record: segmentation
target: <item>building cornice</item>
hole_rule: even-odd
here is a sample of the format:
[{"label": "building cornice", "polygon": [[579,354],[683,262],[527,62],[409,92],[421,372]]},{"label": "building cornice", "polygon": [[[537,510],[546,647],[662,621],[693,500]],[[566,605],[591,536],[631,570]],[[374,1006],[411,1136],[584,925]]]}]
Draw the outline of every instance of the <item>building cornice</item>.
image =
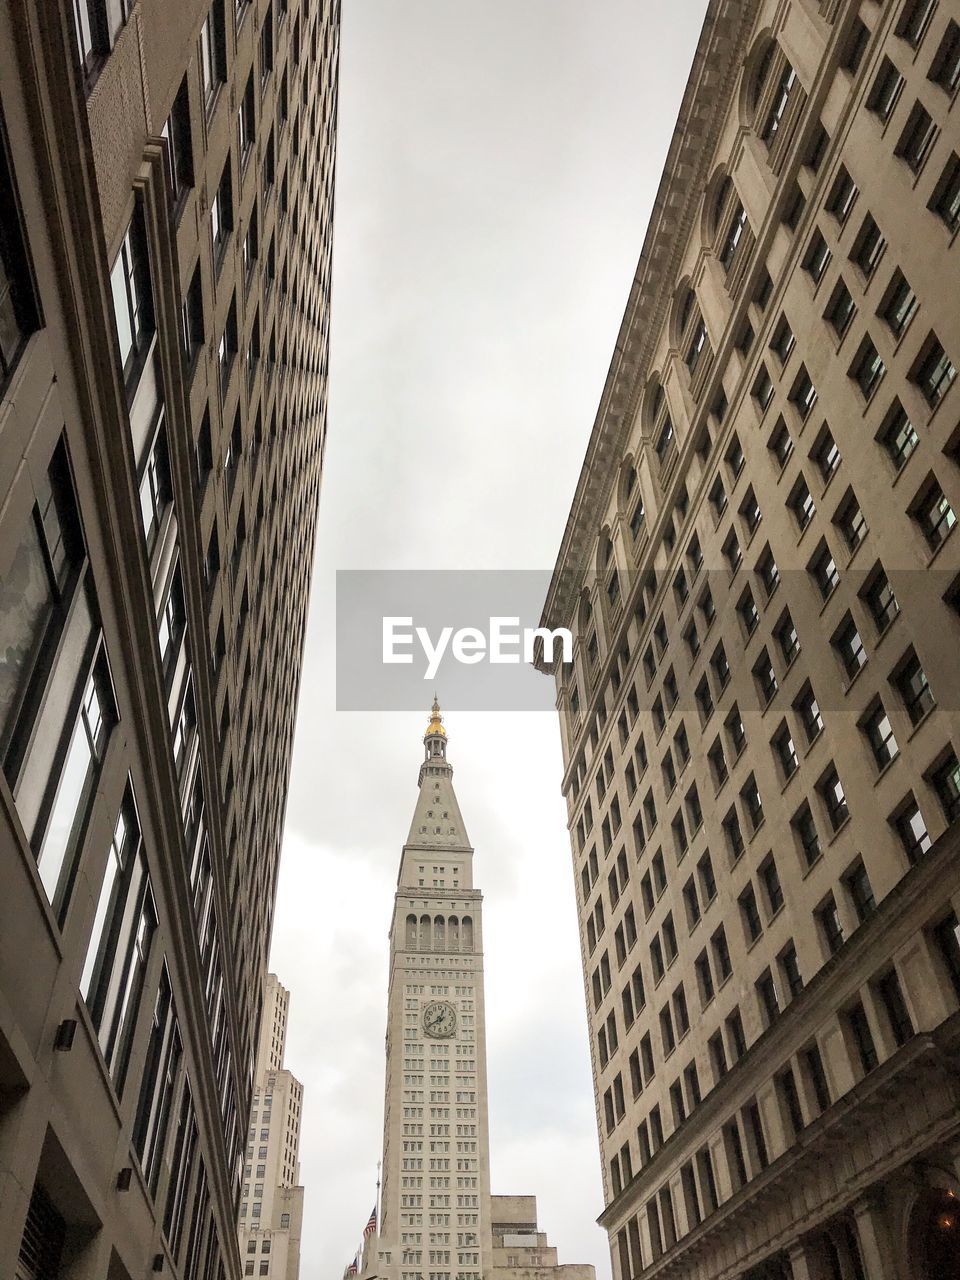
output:
[{"label": "building cornice", "polygon": [[567,624],[588,560],[589,548],[612,487],[673,294],[677,276],[746,49],[760,0],[710,0],[611,360],[540,623],[548,628]]}]

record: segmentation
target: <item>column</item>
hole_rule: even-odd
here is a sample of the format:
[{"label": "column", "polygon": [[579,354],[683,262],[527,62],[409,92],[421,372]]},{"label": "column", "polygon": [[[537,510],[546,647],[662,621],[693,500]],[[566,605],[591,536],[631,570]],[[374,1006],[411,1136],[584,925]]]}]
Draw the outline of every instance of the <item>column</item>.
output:
[{"label": "column", "polygon": [[897,1280],[897,1270],[893,1256],[892,1243],[879,1198],[871,1195],[863,1197],[853,1205],[857,1235],[867,1280]]}]

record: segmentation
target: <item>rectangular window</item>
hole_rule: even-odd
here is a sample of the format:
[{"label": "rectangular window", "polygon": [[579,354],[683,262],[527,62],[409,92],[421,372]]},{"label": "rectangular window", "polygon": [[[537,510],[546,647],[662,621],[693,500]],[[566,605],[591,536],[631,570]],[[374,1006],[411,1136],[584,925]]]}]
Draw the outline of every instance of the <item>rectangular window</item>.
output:
[{"label": "rectangular window", "polygon": [[234,225],[231,160],[228,154],[211,207],[210,221],[214,260],[217,271],[222,264],[228,240]]},{"label": "rectangular window", "polygon": [[200,47],[200,63],[202,84],[207,112],[211,111],[221,85],[226,80],[226,44],[223,0],[214,0],[201,30]]},{"label": "rectangular window", "polygon": [[171,113],[160,132],[166,143],[165,156],[168,187],[175,216],[179,214],[186,195],[194,182],[192,140],[191,135],[188,82],[185,76],[176,95]]},{"label": "rectangular window", "polygon": [[935,334],[931,332],[928,337],[914,366],[910,372],[910,379],[918,388],[931,408],[935,408],[941,401],[956,377],[956,368],[952,361],[946,354]]},{"label": "rectangular window", "polygon": [[252,71],[245,88],[238,115],[238,135],[240,164],[241,172],[248,160],[252,150],[255,138],[255,95]]},{"label": "rectangular window", "polygon": [[27,241],[6,142],[6,134],[0,117],[0,390],[13,370],[30,334],[38,328],[40,321],[35,294]]},{"label": "rectangular window", "polygon": [[151,1193],[155,1195],[161,1169],[161,1161],[174,1093],[178,1078],[182,1048],[169,977],[165,965],[160,977],[133,1132],[133,1145]]},{"label": "rectangular window", "polygon": [[872,216],[867,214],[856,239],[851,254],[851,259],[867,279],[870,278],[886,246],[886,242]]},{"label": "rectangular window", "polygon": [[923,166],[937,136],[938,130],[933,119],[919,101],[915,103],[895,149],[895,154],[906,163],[912,173],[919,174]]},{"label": "rectangular window", "polygon": [[893,403],[884,420],[877,438],[889,457],[897,471],[901,470],[915,449],[919,441],[914,427],[898,399],[894,399]]},{"label": "rectangular window", "polygon": [[874,1041],[863,1005],[859,1000],[849,1008],[846,1015],[848,1027],[864,1074],[868,1073],[878,1065],[879,1060]]},{"label": "rectangular window", "polygon": [[152,939],[157,919],[143,852],[137,812],[132,790],[128,785],[109,852],[80,983],[80,991],[86,1003],[107,1065],[120,1091],[123,1084]]},{"label": "rectangular window", "polygon": [[845,334],[856,311],[856,307],[852,297],[845,283],[841,277],[836,284],[828,302],[824,317],[834,330],[837,336],[841,337]]},{"label": "rectangular window", "polygon": [[960,225],[960,158],[956,153],[952,153],[936,186],[927,208],[938,216],[952,234]]},{"label": "rectangular window", "polygon": [[865,400],[870,400],[886,373],[886,367],[871,339],[866,338],[860,348],[848,373],[858,387]]},{"label": "rectangular window", "polygon": [[111,288],[119,347],[122,378],[130,399],[135,391],[154,329],[154,321],[145,235],[143,225],[142,211],[138,205],[111,271]]},{"label": "rectangular window", "polygon": [[904,83],[903,77],[889,58],[884,57],[866,100],[867,108],[884,124],[889,120],[899,99]]}]

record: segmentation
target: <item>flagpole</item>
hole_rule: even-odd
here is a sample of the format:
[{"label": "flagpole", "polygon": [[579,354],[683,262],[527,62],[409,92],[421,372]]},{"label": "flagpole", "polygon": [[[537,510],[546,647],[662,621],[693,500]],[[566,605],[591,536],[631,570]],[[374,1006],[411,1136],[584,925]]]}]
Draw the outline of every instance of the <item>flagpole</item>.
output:
[{"label": "flagpole", "polygon": [[377,1229],[379,1235],[381,1220],[381,1161],[378,1159],[377,1166],[376,1195]]}]

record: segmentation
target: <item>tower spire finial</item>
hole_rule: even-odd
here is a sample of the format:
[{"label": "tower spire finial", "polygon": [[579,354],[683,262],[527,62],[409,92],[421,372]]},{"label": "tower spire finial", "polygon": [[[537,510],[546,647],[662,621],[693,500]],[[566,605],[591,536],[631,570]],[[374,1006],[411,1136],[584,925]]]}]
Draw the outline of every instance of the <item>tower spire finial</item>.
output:
[{"label": "tower spire finial", "polygon": [[435,692],[431,712],[431,717],[425,733],[425,738],[435,735],[446,737],[446,731],[442,723],[443,718],[441,714],[439,702]]}]

